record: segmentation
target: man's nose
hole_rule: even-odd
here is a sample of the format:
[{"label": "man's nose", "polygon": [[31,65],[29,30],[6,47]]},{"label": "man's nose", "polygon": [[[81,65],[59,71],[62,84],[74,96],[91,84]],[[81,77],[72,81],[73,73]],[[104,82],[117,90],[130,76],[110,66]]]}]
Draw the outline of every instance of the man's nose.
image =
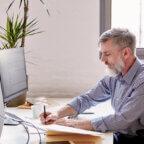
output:
[{"label": "man's nose", "polygon": [[100,58],[101,61],[105,63],[107,60],[106,56],[105,56],[102,54]]}]

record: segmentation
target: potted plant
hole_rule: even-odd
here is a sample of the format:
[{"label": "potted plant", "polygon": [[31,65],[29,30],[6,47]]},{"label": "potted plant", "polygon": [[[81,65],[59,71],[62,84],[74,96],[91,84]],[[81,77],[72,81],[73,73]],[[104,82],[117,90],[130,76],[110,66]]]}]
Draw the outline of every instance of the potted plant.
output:
[{"label": "potted plant", "polygon": [[6,26],[4,27],[0,26],[0,38],[2,45],[0,48],[2,51],[2,49],[6,49],[18,47],[22,47],[23,45],[21,43],[23,38],[31,35],[37,34],[42,32],[43,31],[39,31],[38,32],[37,23],[36,19],[30,20],[32,21],[29,21],[25,27],[25,33],[23,33],[23,29],[24,27],[23,23],[23,19],[20,19],[18,15],[16,17],[12,16],[14,17],[7,16]]},{"label": "potted plant", "polygon": [[[5,27],[1,26],[0,27],[0,38],[2,45],[0,46],[0,50],[12,48],[21,47],[25,48],[25,38],[28,36],[34,35],[43,32],[38,30],[40,29],[37,26],[38,21],[35,19],[29,20],[28,14],[29,6],[29,0],[19,0],[19,7],[22,7],[23,5],[23,15],[22,19],[19,15],[13,16],[9,16],[9,12],[12,6],[15,2],[15,0],[13,0],[9,5],[6,12],[7,14],[7,18]],[[24,103],[26,99],[26,95],[24,95],[19,99],[15,101],[17,102],[14,102],[14,106],[17,105],[22,104]],[[45,4],[43,0],[40,0],[40,1],[44,6]],[[49,16],[50,15],[48,9],[46,9],[46,10]],[[13,103],[12,104],[13,106]]]},{"label": "potted plant", "polygon": [[[23,4],[23,25],[22,30],[23,28],[22,32],[23,36],[21,40],[21,47],[24,47],[25,45],[26,30],[28,21],[28,17],[29,7],[29,0],[20,0],[19,3],[19,7],[20,9]],[[6,13],[8,13],[10,9],[15,2],[17,0],[12,0],[12,1],[9,5],[7,11],[6,9]],[[41,3],[42,4],[45,6],[47,14],[50,16],[49,10],[46,8],[45,3],[43,0],[39,0]]]},{"label": "potted plant", "polygon": [[[16,54],[19,53],[19,47],[21,47],[21,42],[23,37],[25,37],[36,34],[41,33],[41,31],[38,31],[36,18],[30,21],[28,21],[26,26],[25,27],[25,34],[23,34],[23,19],[20,19],[18,15],[16,17],[12,16],[13,17],[7,16],[6,24],[5,27],[0,26],[0,40],[2,44],[0,47],[0,50],[6,49],[5,50],[6,57],[9,52],[10,52],[9,49],[12,49],[10,50],[15,52],[12,54]],[[14,99],[7,104],[7,106],[17,106],[22,104],[25,103],[26,99],[26,93]],[[22,48],[24,48],[23,46]]]}]

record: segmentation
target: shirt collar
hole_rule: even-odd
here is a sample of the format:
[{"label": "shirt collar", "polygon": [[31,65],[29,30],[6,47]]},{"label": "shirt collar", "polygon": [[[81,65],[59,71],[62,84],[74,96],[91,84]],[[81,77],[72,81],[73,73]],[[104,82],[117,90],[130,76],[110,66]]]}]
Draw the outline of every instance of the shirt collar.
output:
[{"label": "shirt collar", "polygon": [[141,64],[140,61],[139,62],[137,58],[134,63],[127,73],[122,77],[121,73],[118,77],[120,78],[120,80],[124,81],[128,84],[132,84],[131,83],[139,68]]}]

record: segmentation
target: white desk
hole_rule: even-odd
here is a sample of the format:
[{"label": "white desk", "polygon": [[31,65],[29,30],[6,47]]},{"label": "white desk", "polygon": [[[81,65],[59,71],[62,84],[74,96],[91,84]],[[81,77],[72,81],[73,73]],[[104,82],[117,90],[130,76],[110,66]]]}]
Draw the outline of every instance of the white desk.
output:
[{"label": "white desk", "polygon": [[[0,144],[26,144],[26,143],[28,137],[26,132],[23,126],[22,125],[14,126],[6,126],[4,125],[1,138],[0,142],[1,142]],[[31,110],[27,110],[14,108],[8,108],[8,111],[12,113],[14,113],[20,116],[23,115],[30,117],[32,117],[31,112]],[[30,134],[30,142],[29,144],[35,143],[36,144],[39,140],[39,138],[37,134]],[[44,139],[44,135],[41,135],[43,139]]]},{"label": "white desk", "polygon": [[[27,138],[27,134],[22,125],[17,125],[19,126],[4,126],[3,129],[1,138],[0,143],[1,144],[26,144]],[[17,114],[19,116],[27,117],[32,118],[32,114],[31,110],[25,109],[12,108],[8,108],[8,110],[9,112]],[[111,132],[110,134],[106,134],[105,139],[104,138],[101,144],[112,144],[113,142],[113,137]],[[30,134],[30,140],[29,144],[39,144],[39,139],[38,134]],[[49,99],[49,104],[51,100],[52,102],[56,101],[58,105],[62,104],[64,101],[65,103],[69,100],[66,101],[65,99],[65,101],[61,99],[57,100],[59,99]],[[45,138],[44,134],[41,134],[41,135],[43,142]],[[55,105],[53,104],[50,106],[52,107]]]}]

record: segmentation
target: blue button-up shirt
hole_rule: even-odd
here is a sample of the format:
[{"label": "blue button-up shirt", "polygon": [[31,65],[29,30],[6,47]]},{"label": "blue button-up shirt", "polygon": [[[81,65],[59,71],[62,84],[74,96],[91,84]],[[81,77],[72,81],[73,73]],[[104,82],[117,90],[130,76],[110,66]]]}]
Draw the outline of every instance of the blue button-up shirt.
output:
[{"label": "blue button-up shirt", "polygon": [[137,130],[142,129],[144,129],[144,65],[139,62],[137,58],[135,62],[133,65],[127,73],[123,76],[120,74],[114,77],[112,77],[108,76],[104,78],[93,88],[87,92],[86,93],[74,98],[69,104],[71,106],[78,112],[76,113],[81,113],[85,110],[95,105],[99,102],[102,102],[107,100],[111,98],[111,104],[115,112],[116,113],[107,116],[91,119],[91,121],[93,128],[97,131],[102,132],[111,131],[115,132],[119,132],[127,134],[135,135]]}]

